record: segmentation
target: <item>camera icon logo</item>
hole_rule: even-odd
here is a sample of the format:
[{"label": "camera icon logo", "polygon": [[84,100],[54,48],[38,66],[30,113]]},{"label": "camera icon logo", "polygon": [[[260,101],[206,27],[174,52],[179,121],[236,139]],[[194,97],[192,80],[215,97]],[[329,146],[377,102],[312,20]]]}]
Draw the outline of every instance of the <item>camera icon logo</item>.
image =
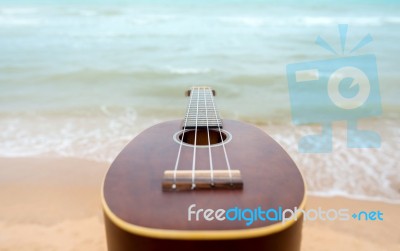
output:
[{"label": "camera icon logo", "polygon": [[[339,69],[334,72],[331,76],[328,81],[328,94],[332,102],[337,106],[343,109],[354,109],[359,107],[363,105],[368,98],[370,93],[370,83],[368,77],[365,73],[358,68],[352,67],[347,66]],[[350,89],[354,87],[355,85],[359,84],[359,90],[357,94],[353,97],[343,97],[339,89],[340,85],[344,80],[342,76],[347,76],[354,80],[348,88]]]},{"label": "camera icon logo", "polygon": [[[293,123],[297,125],[315,123],[322,124],[322,133],[318,135],[307,135],[300,139],[299,146],[299,152],[332,152],[332,122],[346,120],[347,124],[347,146],[351,148],[375,148],[380,147],[381,141],[379,134],[373,131],[364,131],[357,129],[357,123],[359,119],[377,116],[382,113],[376,59],[375,55],[367,54],[367,55],[340,57],[326,60],[296,63],[287,65],[287,75]],[[346,36],[347,25],[339,25],[343,53]],[[316,42],[324,48],[337,54],[322,38],[318,37]],[[367,35],[351,52],[360,48],[372,40],[371,36]]]}]

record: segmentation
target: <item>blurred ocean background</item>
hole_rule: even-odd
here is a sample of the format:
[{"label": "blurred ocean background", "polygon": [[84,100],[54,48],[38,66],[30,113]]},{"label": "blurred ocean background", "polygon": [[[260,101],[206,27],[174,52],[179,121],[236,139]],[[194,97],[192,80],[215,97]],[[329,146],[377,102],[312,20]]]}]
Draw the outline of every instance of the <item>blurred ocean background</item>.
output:
[{"label": "blurred ocean background", "polygon": [[[398,62],[400,55],[400,4],[395,1],[257,1],[65,1],[0,1],[0,157],[49,156],[61,156],[85,158],[111,162],[126,143],[141,131],[155,123],[183,117],[187,100],[182,93],[193,85],[210,85],[217,91],[217,103],[224,118],[243,120],[262,127],[293,155],[306,177],[310,192],[322,195],[344,195],[393,201],[400,201],[399,155],[395,153],[400,146],[399,122],[400,118],[400,76]],[[368,122],[382,134],[382,148],[334,151],[326,155],[298,154],[296,147],[298,137],[313,129],[309,127],[293,127],[291,119],[289,97],[286,76],[286,64],[340,57],[314,44],[317,36],[323,37],[334,49],[341,51],[337,24],[349,24],[345,55],[367,34],[371,34],[374,41],[351,55],[376,54],[382,101],[383,115]],[[368,157],[361,161],[351,155]]]}]

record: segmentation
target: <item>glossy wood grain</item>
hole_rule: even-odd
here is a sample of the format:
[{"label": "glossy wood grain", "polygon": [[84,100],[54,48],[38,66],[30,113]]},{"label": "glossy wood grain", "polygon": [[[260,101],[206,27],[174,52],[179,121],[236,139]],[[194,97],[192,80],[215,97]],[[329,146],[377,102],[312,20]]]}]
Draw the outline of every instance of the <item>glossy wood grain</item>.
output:
[{"label": "glossy wood grain", "polygon": [[[161,188],[164,171],[173,169],[179,147],[178,143],[173,140],[173,135],[180,130],[181,121],[170,121],[156,125],[146,130],[129,143],[115,160],[105,178],[103,190],[104,202],[111,212],[122,221],[132,225],[155,229],[190,231],[207,230],[218,231],[259,228],[278,223],[269,221],[256,221],[250,226],[246,226],[246,221],[207,221],[203,219],[196,221],[188,221],[188,207],[192,204],[196,204],[196,208],[225,209],[233,207],[254,209],[260,207],[264,209],[274,208],[293,209],[300,206],[304,198],[304,184],[300,173],[295,164],[284,150],[271,138],[256,127],[237,121],[224,120],[224,129],[233,135],[232,140],[225,145],[232,169],[240,169],[244,185],[242,190],[236,190],[173,192],[163,192]],[[182,150],[179,169],[191,169],[193,157],[193,148],[185,145]],[[221,145],[212,148],[214,168],[223,170],[227,167]],[[209,169],[209,157],[207,148],[199,148],[197,152],[196,169],[205,170]]]},{"label": "glossy wood grain", "polygon": [[107,217],[105,217],[106,228],[109,251],[130,251],[134,250],[141,251],[157,251],[161,250],[182,251],[245,251],[249,250],[260,251],[299,251],[301,242],[302,218],[289,227],[281,231],[268,235],[255,237],[251,238],[222,240],[182,240],[174,239],[152,238],[149,237],[131,233],[123,230],[117,226]]}]

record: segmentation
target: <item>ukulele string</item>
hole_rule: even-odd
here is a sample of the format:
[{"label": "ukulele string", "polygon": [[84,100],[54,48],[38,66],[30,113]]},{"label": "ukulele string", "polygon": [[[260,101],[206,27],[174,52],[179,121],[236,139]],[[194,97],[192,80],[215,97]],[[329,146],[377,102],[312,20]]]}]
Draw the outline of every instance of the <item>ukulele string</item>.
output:
[{"label": "ukulele string", "polygon": [[208,90],[208,92],[207,92],[205,87],[204,89],[203,95],[204,97],[205,115],[206,119],[206,123],[208,142],[209,160],[210,164],[210,168],[211,174],[210,172],[211,178],[211,186],[214,186],[214,176],[213,165],[212,156],[210,139],[208,115],[207,99],[206,92],[210,97],[211,92],[210,88],[207,88]]},{"label": "ukulele string", "polygon": [[195,179],[195,173],[196,159],[197,141],[198,123],[199,105],[200,92],[200,88],[198,86],[197,88],[197,97],[196,112],[195,127],[194,142],[193,153],[192,172],[192,185],[191,189],[193,190],[196,188]]},{"label": "ukulele string", "polygon": [[[188,108],[186,113],[185,120],[183,128],[182,138],[181,139],[179,148],[175,165],[174,169],[173,178],[173,182],[172,189],[176,189],[176,179],[177,173],[180,157],[181,152],[184,138],[186,130],[190,107],[191,105],[192,99],[190,96],[189,101]],[[194,88],[191,89],[191,95],[193,92]]]},{"label": "ukulele string", "polygon": [[219,133],[221,142],[223,149],[224,154],[226,163],[227,165],[228,172],[230,181],[230,184],[233,185],[232,177],[232,173],[228,157],[226,149],[224,140],[222,134],[221,128],[219,124],[219,121],[217,113],[215,104],[214,99],[211,99],[213,108],[214,110],[215,120],[216,118]]}]

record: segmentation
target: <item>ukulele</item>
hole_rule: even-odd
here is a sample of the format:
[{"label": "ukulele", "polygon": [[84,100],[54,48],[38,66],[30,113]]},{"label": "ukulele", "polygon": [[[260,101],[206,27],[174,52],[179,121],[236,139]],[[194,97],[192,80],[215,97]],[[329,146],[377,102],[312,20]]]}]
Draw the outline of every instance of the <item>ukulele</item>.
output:
[{"label": "ukulele", "polygon": [[249,250],[300,251],[302,220],[305,204],[305,184],[301,174],[294,162],[279,144],[261,130],[251,125],[237,121],[221,119],[214,100],[215,91],[207,87],[194,87],[185,93],[190,97],[185,119],[164,122],[148,128],[132,140],[115,159],[105,177],[102,189],[102,205],[104,214],[108,251],[130,250],[148,251],[153,250],[193,251],[204,250]]}]

